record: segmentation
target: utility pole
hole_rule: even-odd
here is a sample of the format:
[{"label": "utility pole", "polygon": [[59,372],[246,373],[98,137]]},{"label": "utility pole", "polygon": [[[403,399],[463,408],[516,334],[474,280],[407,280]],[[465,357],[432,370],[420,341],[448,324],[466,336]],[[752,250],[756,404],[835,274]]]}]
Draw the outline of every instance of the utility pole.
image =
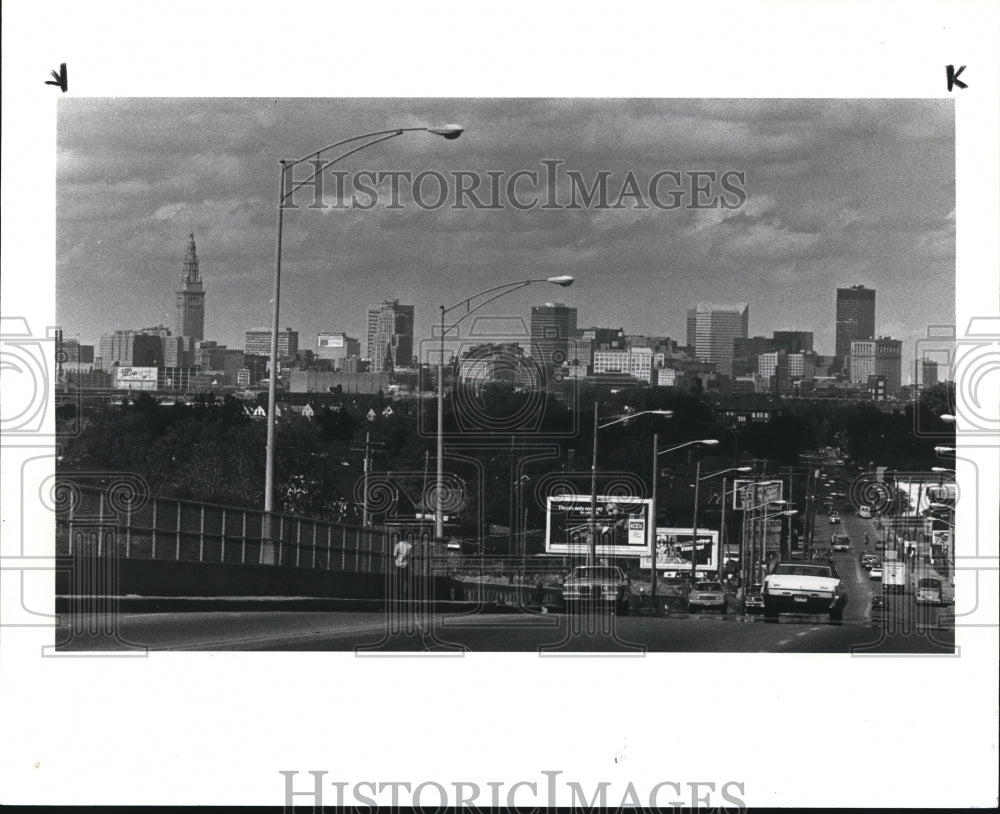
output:
[{"label": "utility pole", "polygon": [[362,526],[367,527],[369,523],[368,512],[368,483],[371,466],[370,458],[373,447],[384,447],[385,445],[380,442],[371,442],[370,437],[370,431],[366,431],[365,442],[363,447],[351,447],[351,451],[363,451],[364,455],[363,474],[363,509]]}]

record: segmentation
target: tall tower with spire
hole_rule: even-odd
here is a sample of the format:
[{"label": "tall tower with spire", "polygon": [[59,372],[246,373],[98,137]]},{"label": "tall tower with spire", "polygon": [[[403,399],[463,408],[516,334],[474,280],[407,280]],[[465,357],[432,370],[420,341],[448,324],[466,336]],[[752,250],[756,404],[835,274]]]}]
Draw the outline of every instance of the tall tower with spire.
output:
[{"label": "tall tower with spire", "polygon": [[193,233],[191,233],[182,271],[180,275],[180,287],[177,291],[176,308],[176,335],[190,337],[194,340],[204,340],[204,307],[205,297],[199,271],[199,265]]}]

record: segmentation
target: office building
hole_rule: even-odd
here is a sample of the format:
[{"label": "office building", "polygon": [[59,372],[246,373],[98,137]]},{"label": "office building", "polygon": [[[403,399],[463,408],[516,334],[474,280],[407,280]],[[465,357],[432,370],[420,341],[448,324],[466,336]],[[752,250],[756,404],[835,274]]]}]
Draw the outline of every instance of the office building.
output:
[{"label": "office building", "polygon": [[[245,342],[244,351],[247,356],[263,356],[269,360],[272,331],[268,328],[255,328],[245,333]],[[278,335],[277,348],[279,360],[292,360],[298,352],[299,346],[299,333],[286,326],[285,331],[280,331]]]},{"label": "office building", "polygon": [[383,301],[379,306],[368,311],[367,354],[372,372],[377,373],[394,369],[398,367],[411,367],[413,363],[414,329],[414,305],[400,305],[399,299]]},{"label": "office building", "polygon": [[688,311],[688,344],[694,346],[696,359],[715,365],[719,373],[728,376],[732,375],[735,339],[748,337],[748,303],[743,303],[724,305],[717,304],[699,303],[695,309]]},{"label": "office building", "polygon": [[163,366],[164,360],[163,340],[159,335],[130,330],[117,330],[111,333],[102,335],[99,344],[103,369],[109,371],[115,366],[130,366],[153,367]]},{"label": "office building", "polygon": [[547,303],[542,306],[533,306],[531,310],[531,354],[541,366],[547,370],[562,367],[569,359],[569,339],[577,335],[577,309],[561,303]]},{"label": "office building", "polygon": [[629,375],[648,383],[652,383],[654,367],[658,368],[663,362],[663,354],[655,354],[651,348],[632,348],[627,350],[600,350],[594,352],[593,374],[601,374],[616,373]]},{"label": "office building", "polygon": [[95,357],[94,354],[94,346],[90,345],[82,345],[77,339],[62,339],[59,343],[59,351],[62,355],[61,361],[65,363],[80,363],[93,365]]},{"label": "office building", "polygon": [[459,361],[458,376],[460,381],[471,384],[494,382],[506,383],[519,388],[537,389],[544,383],[535,361],[525,356],[523,348],[518,343],[485,343],[471,348],[464,353]]},{"label": "office building", "polygon": [[192,232],[180,276],[180,286],[176,293],[176,335],[190,337],[195,340],[204,339],[205,294],[200,276],[199,264],[194,237]]},{"label": "office building", "polygon": [[887,396],[894,397],[898,395],[901,387],[901,341],[886,337],[881,337],[875,340],[853,341],[850,346],[849,361],[850,383],[868,386],[870,377],[876,377],[884,381],[884,391]]},{"label": "office building", "polygon": [[[873,340],[875,333],[875,321],[876,291],[861,285],[855,285],[849,288],[837,288],[835,354],[840,371],[846,372],[847,357],[852,355],[851,342]],[[858,379],[851,374],[851,382],[866,382],[868,378]]]},{"label": "office building", "polygon": [[357,357],[361,355],[360,340],[347,336],[344,332],[326,331],[317,334],[317,358],[334,361],[333,369],[342,370],[344,360],[350,357]]},{"label": "office building", "polygon": [[[929,359],[925,358],[919,362],[920,370],[920,374],[919,381],[923,387],[930,387],[938,383],[938,363]],[[919,380],[915,376],[915,383]]]},{"label": "office building", "polygon": [[733,340],[733,357],[731,375],[735,377],[746,377],[755,374],[758,370],[758,358],[761,354],[773,352],[779,349],[777,342],[773,338],[759,337],[738,337]]},{"label": "office building", "polygon": [[809,331],[773,331],[773,339],[776,349],[780,349],[785,351],[789,354],[808,352],[814,351],[813,342],[813,332]]}]

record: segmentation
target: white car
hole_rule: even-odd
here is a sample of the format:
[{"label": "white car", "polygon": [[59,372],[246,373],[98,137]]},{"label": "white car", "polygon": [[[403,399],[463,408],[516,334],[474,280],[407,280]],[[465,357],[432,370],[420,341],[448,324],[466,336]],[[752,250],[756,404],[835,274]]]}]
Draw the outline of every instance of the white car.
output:
[{"label": "white car", "polygon": [[631,594],[630,580],[621,569],[615,566],[577,566],[563,583],[563,600],[567,611],[572,612],[583,607],[603,607],[623,616],[628,614]]},{"label": "white car", "polygon": [[883,576],[883,568],[881,564],[875,564],[869,571],[869,576],[871,580],[882,580]]},{"label": "white car", "polygon": [[775,621],[781,612],[796,613],[827,613],[832,621],[841,621],[847,602],[847,592],[833,564],[787,562],[780,563],[765,577],[763,591],[765,619]]}]

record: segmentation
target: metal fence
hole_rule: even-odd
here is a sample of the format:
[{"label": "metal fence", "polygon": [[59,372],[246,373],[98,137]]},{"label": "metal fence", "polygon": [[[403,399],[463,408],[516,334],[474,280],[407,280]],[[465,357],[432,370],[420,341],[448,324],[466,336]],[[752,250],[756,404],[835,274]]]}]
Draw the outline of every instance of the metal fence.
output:
[{"label": "metal fence", "polygon": [[[263,511],[221,506],[115,491],[114,486],[103,488],[76,485],[71,482],[61,482],[62,492],[57,507],[56,556],[72,556],[87,553],[97,556],[150,560],[280,566],[348,572],[385,573],[396,543],[409,533],[397,529],[365,528],[278,514],[267,517]],[[413,568],[418,572],[432,572],[433,549],[422,551],[414,550]],[[418,547],[421,541],[409,535]]]}]

